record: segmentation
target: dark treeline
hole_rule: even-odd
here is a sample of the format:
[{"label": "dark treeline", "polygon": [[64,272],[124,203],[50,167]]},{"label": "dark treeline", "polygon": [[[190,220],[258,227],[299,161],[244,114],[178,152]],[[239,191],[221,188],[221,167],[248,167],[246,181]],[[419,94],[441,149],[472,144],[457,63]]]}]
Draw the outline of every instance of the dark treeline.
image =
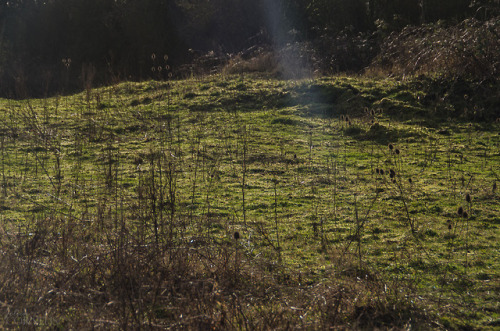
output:
[{"label": "dark treeline", "polygon": [[[380,39],[408,25],[418,25],[441,20],[452,23],[468,17],[478,16],[482,19],[489,17],[498,7],[498,1],[492,0],[328,0],[89,0],[0,0],[0,95],[13,97],[36,96],[73,91],[91,83],[95,85],[108,84],[127,79],[139,80],[152,78],[151,66],[170,64],[174,69],[192,61],[194,55],[213,51],[219,54],[235,53],[257,44],[265,43],[280,46],[292,41],[312,41],[324,49],[319,54],[328,54],[330,41],[340,35],[367,36]],[[359,65],[347,63],[342,69],[359,70]]]}]

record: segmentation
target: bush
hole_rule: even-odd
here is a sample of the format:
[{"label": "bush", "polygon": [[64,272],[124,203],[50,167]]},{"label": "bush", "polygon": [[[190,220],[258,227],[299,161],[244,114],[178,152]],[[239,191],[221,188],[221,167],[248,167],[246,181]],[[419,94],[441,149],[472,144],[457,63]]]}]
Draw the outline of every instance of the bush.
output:
[{"label": "bush", "polygon": [[447,76],[469,78],[482,80],[489,79],[497,79],[500,69],[500,17],[496,17],[484,22],[473,19],[468,19],[457,25],[449,27],[444,27],[438,23],[419,27],[409,26],[405,28],[399,33],[394,33],[383,42],[380,53],[372,64],[371,69],[381,69],[389,74],[402,76],[435,73]]},{"label": "bush", "polygon": [[312,76],[314,72],[317,72],[320,66],[317,60],[316,53],[309,42],[295,42],[287,45],[277,50],[272,49],[270,46],[264,44],[252,47],[232,57],[227,63],[223,70],[226,74],[257,73],[265,73],[275,77],[287,79],[298,79]]},{"label": "bush", "polygon": [[278,69],[278,61],[272,51],[262,48],[258,48],[257,52],[253,52],[249,57],[244,53],[237,54],[230,59],[227,64],[224,68],[223,71],[228,74],[257,73],[269,73],[272,75],[274,75]]}]

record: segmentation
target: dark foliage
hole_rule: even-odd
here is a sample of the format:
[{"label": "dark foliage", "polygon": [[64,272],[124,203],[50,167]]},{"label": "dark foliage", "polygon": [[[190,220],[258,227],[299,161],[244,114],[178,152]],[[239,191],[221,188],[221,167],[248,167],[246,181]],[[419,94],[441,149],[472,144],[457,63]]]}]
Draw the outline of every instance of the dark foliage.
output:
[{"label": "dark foliage", "polygon": [[[66,93],[93,85],[108,84],[124,80],[139,80],[165,77],[151,68],[168,65],[176,69],[182,68],[181,64],[191,64],[200,55],[213,51],[216,55],[234,54],[259,44],[280,48],[296,43],[312,47],[315,69],[319,68],[324,72],[358,72],[367,66],[378,52],[380,43],[393,32],[407,27],[436,22],[456,23],[471,17],[484,21],[499,14],[500,5],[495,0],[350,0],[304,0],[276,1],[214,0],[210,1],[192,0],[55,0],[45,1],[31,0],[0,1],[0,95],[9,97],[40,96],[57,93]],[[395,48],[400,46],[393,37],[384,43],[385,51],[392,41]],[[414,28],[405,28],[404,33],[411,35]],[[391,49],[391,55],[403,50]],[[168,63],[163,59],[168,53]]]}]

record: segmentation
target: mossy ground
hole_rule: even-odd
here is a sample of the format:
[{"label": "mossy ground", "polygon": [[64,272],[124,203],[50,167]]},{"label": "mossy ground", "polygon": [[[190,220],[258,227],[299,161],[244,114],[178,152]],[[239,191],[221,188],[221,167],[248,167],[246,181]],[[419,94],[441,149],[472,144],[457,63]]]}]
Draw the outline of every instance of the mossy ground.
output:
[{"label": "mossy ground", "polygon": [[[500,123],[474,121],[480,111],[468,97],[454,96],[455,103],[431,100],[421,83],[348,77],[325,78],[302,81],[283,81],[245,76],[217,76],[169,82],[125,83],[68,96],[39,100],[0,100],[1,134],[1,244],[5,260],[21,269],[39,270],[15,281],[2,269],[3,284],[17,284],[12,293],[27,292],[26,299],[1,299],[6,305],[5,325],[18,325],[29,315],[34,323],[51,314],[49,326],[78,326],[71,320],[86,320],[79,326],[90,327],[103,321],[78,312],[80,305],[97,316],[109,308],[108,325],[202,326],[178,321],[178,306],[168,308],[158,292],[153,300],[113,297],[113,289],[122,286],[136,294],[147,285],[149,278],[135,265],[133,285],[113,277],[114,267],[96,267],[112,248],[134,245],[137,257],[115,257],[109,261],[145,263],[138,247],[160,245],[170,252],[182,246],[203,252],[198,259],[207,265],[187,274],[192,287],[221,270],[230,270],[238,282],[224,285],[219,295],[212,280],[209,293],[224,299],[205,299],[212,304],[211,326],[251,328],[282,327],[390,327],[495,328],[499,322],[499,227]],[[51,310],[45,294],[36,299],[42,288],[51,293],[65,287],[84,294],[91,290],[103,294]],[[95,261],[83,270],[69,267],[91,257]],[[245,297],[246,309],[240,307],[231,291]],[[158,272],[156,268],[144,266],[144,273]],[[122,302],[121,308],[110,308],[114,302]],[[100,288],[74,289],[99,284]],[[473,115],[460,109],[477,109]],[[460,206],[468,217],[457,214]]]}]

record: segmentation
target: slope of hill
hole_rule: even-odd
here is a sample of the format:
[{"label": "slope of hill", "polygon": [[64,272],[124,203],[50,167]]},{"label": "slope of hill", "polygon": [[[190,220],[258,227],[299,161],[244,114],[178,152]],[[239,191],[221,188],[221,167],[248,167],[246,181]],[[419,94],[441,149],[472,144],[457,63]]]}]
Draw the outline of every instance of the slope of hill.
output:
[{"label": "slope of hill", "polygon": [[35,100],[0,100],[0,208],[1,212],[0,245],[0,322],[4,327],[81,328],[262,329],[299,328],[492,329],[499,326],[499,199],[500,139],[493,92],[481,92],[472,82],[422,79],[407,81],[338,77],[299,81],[283,81],[243,76],[220,76],[164,82],[124,83],[75,95]]}]

